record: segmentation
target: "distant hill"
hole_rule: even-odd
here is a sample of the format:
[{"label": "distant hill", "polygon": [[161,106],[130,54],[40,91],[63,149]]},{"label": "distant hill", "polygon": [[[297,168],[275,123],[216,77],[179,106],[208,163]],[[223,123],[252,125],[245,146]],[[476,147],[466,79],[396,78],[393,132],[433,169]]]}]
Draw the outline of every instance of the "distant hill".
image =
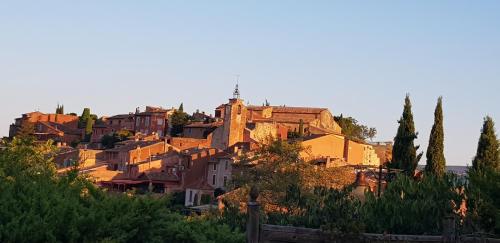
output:
[{"label": "distant hill", "polygon": [[[454,173],[458,175],[465,175],[467,173],[468,167],[469,166],[462,166],[452,165],[450,166],[446,166],[446,171]],[[420,170],[424,170],[425,169],[425,165],[418,165],[418,167],[416,167]]]}]

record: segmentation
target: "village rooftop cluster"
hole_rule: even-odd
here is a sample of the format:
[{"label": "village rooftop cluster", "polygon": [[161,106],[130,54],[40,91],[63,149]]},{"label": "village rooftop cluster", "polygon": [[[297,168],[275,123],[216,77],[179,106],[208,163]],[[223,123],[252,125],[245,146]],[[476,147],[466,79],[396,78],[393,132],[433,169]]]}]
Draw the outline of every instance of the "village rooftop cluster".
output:
[{"label": "village rooftop cluster", "polygon": [[[173,116],[180,109],[147,106],[144,110],[137,108],[135,112],[102,117],[92,127],[91,134],[86,134],[79,117],[75,114],[45,114],[38,111],[24,114],[11,125],[9,136],[15,137],[26,124],[32,124],[37,141],[53,140],[59,149],[55,158],[55,162],[59,173],[63,173],[78,165],[80,172],[88,175],[97,185],[112,191],[125,191],[133,189],[140,191],[150,191],[154,193],[185,193],[184,206],[196,206],[215,201],[216,197],[228,190],[232,174],[236,172],[232,165],[239,162],[243,154],[250,155],[262,145],[274,139],[299,141],[305,149],[300,153],[301,158],[321,168],[348,166],[353,167],[353,175],[360,166],[377,168],[391,159],[392,144],[385,142],[368,143],[357,139],[351,139],[344,135],[341,128],[328,108],[273,106],[265,104],[259,106],[245,105],[236,86],[232,97],[227,103],[216,106],[214,116],[198,111],[192,114],[188,123],[179,129],[173,126]],[[103,144],[105,137],[111,138],[118,133],[127,134],[124,138],[109,144]]]}]

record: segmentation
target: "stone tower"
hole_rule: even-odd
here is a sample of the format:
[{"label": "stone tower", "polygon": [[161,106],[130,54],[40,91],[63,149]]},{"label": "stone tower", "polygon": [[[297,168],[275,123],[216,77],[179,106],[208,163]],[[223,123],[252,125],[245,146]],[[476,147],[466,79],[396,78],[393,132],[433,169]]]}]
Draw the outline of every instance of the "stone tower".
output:
[{"label": "stone tower", "polygon": [[244,140],[243,138],[244,130],[246,126],[246,120],[247,110],[244,104],[242,99],[240,99],[240,93],[237,84],[233,94],[233,99],[229,99],[229,103],[225,104],[223,128],[222,141],[225,148],[229,148],[235,144]]}]

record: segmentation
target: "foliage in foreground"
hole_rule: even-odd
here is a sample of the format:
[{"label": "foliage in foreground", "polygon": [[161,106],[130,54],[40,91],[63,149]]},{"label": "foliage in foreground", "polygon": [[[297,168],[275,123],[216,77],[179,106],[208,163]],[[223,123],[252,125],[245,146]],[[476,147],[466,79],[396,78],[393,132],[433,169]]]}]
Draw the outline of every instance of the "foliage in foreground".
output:
[{"label": "foliage in foreground", "polygon": [[421,181],[402,175],[399,176],[391,183],[378,200],[373,194],[368,193],[366,202],[363,206],[362,212],[367,228],[367,232],[381,233],[386,232],[400,234],[442,234],[442,223],[444,218],[450,216],[454,216],[458,210],[464,198],[461,192],[463,185],[454,175],[446,174],[443,178],[435,177],[431,175],[426,175]]},{"label": "foliage in foreground", "polygon": [[146,242],[244,242],[242,234],[232,232],[228,226],[213,223],[205,219],[187,218],[169,210],[169,198],[155,199],[148,196],[118,195],[110,195],[102,191],[78,175],[77,171],[72,171],[64,176],[57,176],[54,172],[54,168],[50,159],[52,148],[50,143],[35,146],[29,141],[22,139],[14,139],[0,155],[0,241],[5,242]]},{"label": "foliage in foreground", "polygon": [[500,236],[500,173],[498,170],[488,169],[484,169],[480,171],[470,170],[468,176],[470,184],[468,188],[468,203],[471,207],[471,209],[468,213],[469,220],[467,221],[470,232],[478,232],[492,233]]}]

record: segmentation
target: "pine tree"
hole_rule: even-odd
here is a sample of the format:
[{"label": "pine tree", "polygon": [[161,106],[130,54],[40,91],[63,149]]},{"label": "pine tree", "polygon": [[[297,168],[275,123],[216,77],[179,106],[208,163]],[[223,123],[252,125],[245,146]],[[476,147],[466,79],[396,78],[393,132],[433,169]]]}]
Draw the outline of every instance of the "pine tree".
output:
[{"label": "pine tree", "polygon": [[423,153],[416,154],[419,146],[414,146],[414,141],[417,137],[418,134],[415,132],[415,128],[413,119],[413,115],[411,109],[411,102],[408,94],[407,96],[406,94],[404,110],[401,118],[398,122],[399,126],[396,136],[394,140],[393,155],[391,166],[400,169],[404,170],[407,175],[413,176],[415,170],[419,161],[422,157]]},{"label": "pine tree", "polygon": [[85,140],[86,142],[90,142],[90,138],[92,134],[94,120],[89,116],[86,121],[85,130]]},{"label": "pine tree", "polygon": [[183,103],[181,103],[178,109],[180,112],[183,112]]},{"label": "pine tree", "polygon": [[478,171],[482,171],[486,169],[491,169],[498,170],[500,165],[499,150],[499,143],[495,133],[494,122],[491,117],[487,116],[484,120],[483,129],[482,127],[481,133],[478,144],[477,152],[472,164],[474,170]]},{"label": "pine tree", "polygon": [[432,128],[429,140],[429,144],[426,152],[427,162],[425,169],[426,171],[440,177],[444,175],[445,171],[445,167],[446,161],[444,155],[444,133],[443,120],[442,101],[442,97],[439,97],[437,105],[435,110],[434,117],[434,124]]}]

